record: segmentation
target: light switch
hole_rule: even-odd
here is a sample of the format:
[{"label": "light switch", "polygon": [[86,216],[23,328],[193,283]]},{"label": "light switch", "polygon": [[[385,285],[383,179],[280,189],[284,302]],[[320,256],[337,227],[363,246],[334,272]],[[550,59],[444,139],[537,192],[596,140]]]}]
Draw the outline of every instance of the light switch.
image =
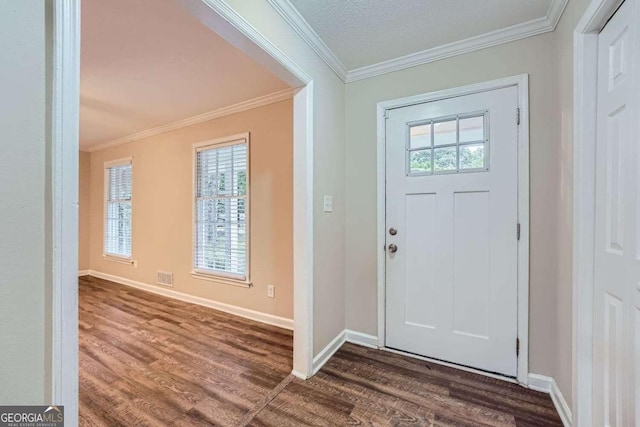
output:
[{"label": "light switch", "polygon": [[328,195],[325,195],[324,198],[324,206],[323,208],[324,212],[328,213],[333,212],[333,203],[332,196]]}]

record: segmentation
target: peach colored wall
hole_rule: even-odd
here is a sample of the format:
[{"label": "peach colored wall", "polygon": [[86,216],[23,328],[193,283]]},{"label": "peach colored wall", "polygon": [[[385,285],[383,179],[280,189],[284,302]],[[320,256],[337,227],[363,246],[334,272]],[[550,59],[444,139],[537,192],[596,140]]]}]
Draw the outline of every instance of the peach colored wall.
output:
[{"label": "peach colored wall", "polygon": [[[91,153],[91,220],[90,266],[92,270],[155,285],[157,270],[174,272],[174,290],[228,304],[287,318],[293,318],[292,190],[293,156],[293,108],[292,99],[122,145]],[[251,253],[250,273],[253,287],[247,288],[196,279],[191,276],[192,265],[193,143],[237,134],[250,131]],[[132,255],[137,267],[106,260],[102,257],[103,239],[103,216],[104,162],[127,157],[133,157],[133,192]],[[267,298],[267,285],[275,285],[275,298]]]},{"label": "peach colored wall", "polygon": [[90,269],[90,256],[89,252],[90,242],[90,209],[89,205],[90,189],[90,153],[86,152],[79,152],[79,236],[78,259],[78,269],[81,271]]}]

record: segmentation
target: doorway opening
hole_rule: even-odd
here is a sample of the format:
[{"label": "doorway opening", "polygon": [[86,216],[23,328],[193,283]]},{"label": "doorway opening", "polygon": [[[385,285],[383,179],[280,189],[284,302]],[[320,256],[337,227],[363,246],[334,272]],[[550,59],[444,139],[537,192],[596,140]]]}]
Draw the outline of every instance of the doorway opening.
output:
[{"label": "doorway opening", "polygon": [[[79,40],[80,21],[79,2],[55,2],[54,11],[55,25],[54,44],[55,72],[53,89],[57,132],[53,142],[57,155],[54,159],[53,174],[63,177],[54,183],[54,197],[59,208],[53,242],[60,243],[61,250],[55,254],[54,262],[58,265],[53,289],[55,305],[53,313],[54,335],[61,338],[53,344],[54,361],[54,401],[65,402],[68,414],[78,413],[78,354],[77,315],[78,311],[77,264],[77,206],[73,196],[78,194],[78,159],[77,130],[78,118],[80,45]],[[311,375],[312,357],[312,307],[313,267],[312,259],[313,237],[312,193],[313,185],[313,121],[313,79],[282,53],[235,12],[209,1],[179,1],[180,6],[209,29],[283,81],[292,91],[291,109],[293,113],[292,136],[292,208],[293,228],[292,232],[293,280],[293,325],[294,333],[292,371],[294,375],[305,378]],[[153,14],[153,6],[147,13]]]}]

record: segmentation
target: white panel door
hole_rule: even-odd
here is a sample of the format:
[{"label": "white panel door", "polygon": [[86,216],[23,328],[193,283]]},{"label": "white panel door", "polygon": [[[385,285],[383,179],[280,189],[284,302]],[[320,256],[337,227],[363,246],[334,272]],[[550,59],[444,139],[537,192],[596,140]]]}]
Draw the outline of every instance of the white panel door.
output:
[{"label": "white panel door", "polygon": [[517,90],[516,86],[390,110],[386,123],[386,326],[385,343],[388,347],[509,376],[516,376],[517,300]]},{"label": "white panel door", "polygon": [[594,291],[594,426],[640,426],[640,418],[636,408],[640,399],[640,250],[639,195],[640,165],[639,158],[640,84],[638,63],[640,50],[638,39],[639,12],[637,0],[627,0],[599,35],[596,174],[596,193]]}]

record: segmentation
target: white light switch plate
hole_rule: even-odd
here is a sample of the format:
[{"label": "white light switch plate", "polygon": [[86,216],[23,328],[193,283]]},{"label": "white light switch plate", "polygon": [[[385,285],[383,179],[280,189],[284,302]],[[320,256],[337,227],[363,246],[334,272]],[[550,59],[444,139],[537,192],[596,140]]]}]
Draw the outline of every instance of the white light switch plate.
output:
[{"label": "white light switch plate", "polygon": [[324,197],[324,201],[323,210],[328,213],[333,212],[333,203],[332,196],[328,195],[325,195]]}]

